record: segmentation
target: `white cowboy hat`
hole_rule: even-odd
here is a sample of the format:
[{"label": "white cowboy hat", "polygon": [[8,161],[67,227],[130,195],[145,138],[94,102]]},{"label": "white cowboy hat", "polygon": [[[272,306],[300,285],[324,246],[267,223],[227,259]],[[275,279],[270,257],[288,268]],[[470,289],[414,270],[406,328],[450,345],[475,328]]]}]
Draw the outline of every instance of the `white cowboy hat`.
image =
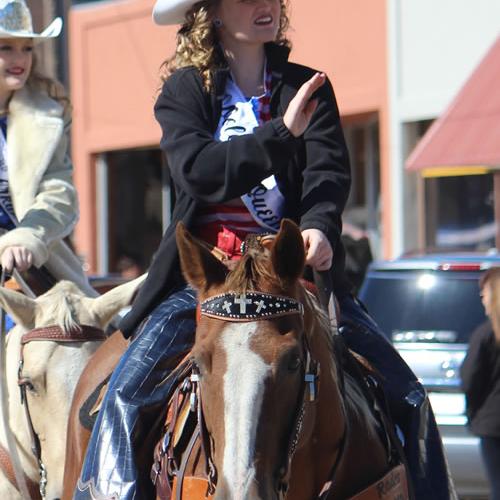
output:
[{"label": "white cowboy hat", "polygon": [[156,0],[153,10],[153,19],[156,24],[161,25],[172,25],[185,23],[185,15],[189,9],[192,6],[200,0]]},{"label": "white cowboy hat", "polygon": [[60,33],[62,28],[62,19],[59,17],[54,19],[49,26],[40,33],[34,33],[31,14],[24,0],[0,0],[0,38],[31,38],[35,41],[40,41],[44,39],[57,37]]}]

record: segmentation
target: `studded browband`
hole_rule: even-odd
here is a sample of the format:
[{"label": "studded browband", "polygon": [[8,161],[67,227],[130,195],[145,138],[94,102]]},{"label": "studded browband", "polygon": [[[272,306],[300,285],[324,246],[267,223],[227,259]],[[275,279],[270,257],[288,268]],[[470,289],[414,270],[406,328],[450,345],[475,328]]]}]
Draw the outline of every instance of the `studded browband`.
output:
[{"label": "studded browband", "polygon": [[201,302],[200,307],[201,315],[231,321],[246,321],[271,319],[276,317],[294,314],[303,314],[303,305],[296,300],[291,298],[262,292],[253,292],[239,293],[229,292],[212,297]]}]

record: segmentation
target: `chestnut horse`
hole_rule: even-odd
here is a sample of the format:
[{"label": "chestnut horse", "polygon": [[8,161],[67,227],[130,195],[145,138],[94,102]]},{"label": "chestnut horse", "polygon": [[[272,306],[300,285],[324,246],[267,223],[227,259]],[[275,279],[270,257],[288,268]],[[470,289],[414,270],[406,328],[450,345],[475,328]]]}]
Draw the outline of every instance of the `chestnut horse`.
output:
[{"label": "chestnut horse", "polygon": [[[305,259],[302,237],[297,225],[286,220],[270,248],[252,246],[231,272],[180,224],[177,229],[177,239],[182,269],[187,282],[197,290],[201,309],[192,356],[196,370],[198,398],[208,445],[208,461],[213,474],[200,495],[189,494],[184,490],[172,497],[187,500],[205,499],[208,483],[213,489],[213,498],[220,500],[273,500],[284,497],[288,500],[310,500],[316,498],[342,500],[353,497],[357,499],[405,500],[409,498],[405,474],[399,466],[394,473],[396,445],[388,437],[386,425],[382,422],[362,380],[344,367],[357,363],[342,343],[316,300],[301,283]],[[107,377],[126,345],[122,339],[111,338],[101,348],[101,352],[109,344],[107,352],[94,357],[79,382],[71,412],[63,500],[70,500],[78,477],[90,432],[81,426],[78,415],[80,407],[99,383]],[[204,476],[205,469],[198,454],[186,468],[186,476]],[[169,494],[159,493],[157,499],[168,500]]]},{"label": "chestnut horse", "polygon": [[[212,471],[209,489],[216,500],[271,500],[282,498],[289,500],[368,498],[409,499],[404,469],[393,461],[392,447],[362,384],[341,366],[342,360],[336,359],[335,338],[327,318],[316,300],[301,283],[305,262],[303,241],[298,227],[290,221],[284,220],[278,235],[269,248],[251,247],[229,274],[224,265],[180,225],[177,229],[177,240],[183,273],[188,283],[197,290],[201,311],[192,353],[196,374],[195,378],[201,409],[209,467]],[[184,493],[182,498],[198,499]]]}]

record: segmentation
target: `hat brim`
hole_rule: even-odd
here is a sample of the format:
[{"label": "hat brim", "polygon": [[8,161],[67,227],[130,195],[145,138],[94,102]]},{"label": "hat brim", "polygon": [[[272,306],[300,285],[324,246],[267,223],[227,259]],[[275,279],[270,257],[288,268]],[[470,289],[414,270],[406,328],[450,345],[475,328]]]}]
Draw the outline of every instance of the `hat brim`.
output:
[{"label": "hat brim", "polygon": [[6,30],[0,27],[0,38],[29,38],[33,39],[37,41],[41,41],[59,36],[62,30],[63,22],[61,18],[57,16],[51,23],[51,24],[40,33],[36,33],[27,31],[23,31],[19,30],[13,31]]},{"label": "hat brim", "polygon": [[152,16],[155,23],[159,25],[170,25],[183,24],[185,21],[185,16],[190,7],[192,7],[198,0],[157,0],[154,6]]}]

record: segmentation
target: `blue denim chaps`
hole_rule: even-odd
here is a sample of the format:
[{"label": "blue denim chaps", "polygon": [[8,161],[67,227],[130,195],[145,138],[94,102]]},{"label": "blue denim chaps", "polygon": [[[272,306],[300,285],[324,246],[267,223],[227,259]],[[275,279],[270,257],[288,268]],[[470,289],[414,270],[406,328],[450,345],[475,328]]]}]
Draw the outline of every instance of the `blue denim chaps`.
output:
[{"label": "blue denim chaps", "polygon": [[[144,500],[154,497],[148,475],[138,474],[137,445],[145,429],[141,420],[144,409],[163,402],[171,387],[163,382],[174,366],[167,361],[186,351],[194,343],[196,299],[195,292],[187,287],[174,293],[161,303],[141,325],[110,379],[108,389],[91,436],[83,468],[73,500],[107,499]],[[413,374],[357,300],[349,295],[340,299],[341,316],[339,325],[349,347],[364,356],[385,375],[387,382],[386,392],[397,424],[404,434],[405,446],[412,472],[418,500],[449,500],[447,470],[435,421],[424,391]]]}]

